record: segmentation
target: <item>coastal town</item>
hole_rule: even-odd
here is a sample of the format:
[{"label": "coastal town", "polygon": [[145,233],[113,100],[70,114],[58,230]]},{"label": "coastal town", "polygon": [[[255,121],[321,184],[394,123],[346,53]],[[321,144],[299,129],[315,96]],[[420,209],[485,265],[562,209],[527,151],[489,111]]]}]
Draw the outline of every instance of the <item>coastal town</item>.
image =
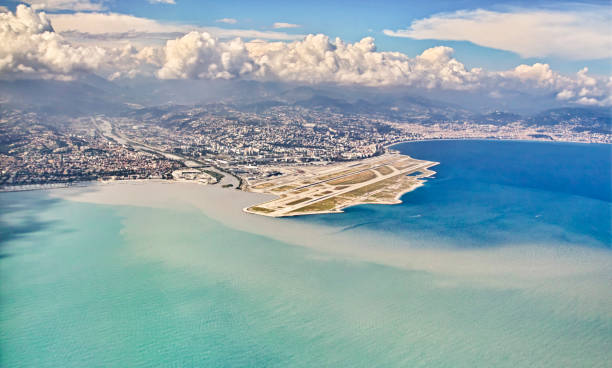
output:
[{"label": "coastal town", "polygon": [[82,181],[151,179],[192,180],[205,184],[221,182],[221,177],[233,178],[232,187],[249,190],[248,183],[279,175],[283,168],[306,165],[323,166],[341,162],[359,160],[384,154],[393,143],[430,139],[493,139],[538,140],[595,143],[612,143],[612,133],[599,130],[578,129],[580,122],[539,125],[520,120],[508,122],[491,120],[484,123],[468,119],[459,120],[443,119],[439,122],[431,122],[431,117],[413,118],[408,121],[399,121],[375,114],[349,113],[296,106],[274,106],[258,112],[237,108],[230,105],[216,104],[208,106],[196,106],[178,109],[170,107],[137,110],[122,116],[99,115],[73,118],[47,117],[43,114],[17,110],[5,110],[0,118],[0,189],[13,190],[24,186],[59,183],[67,185]]},{"label": "coastal town", "polygon": [[41,123],[32,115],[13,114],[3,116],[0,135],[3,139],[0,157],[0,186],[4,187],[58,183],[72,183],[81,181],[127,179],[171,179],[171,172],[184,166],[179,162],[165,159],[151,153],[135,150],[92,133],[82,131],[78,125],[71,125],[69,129],[54,128]]}]

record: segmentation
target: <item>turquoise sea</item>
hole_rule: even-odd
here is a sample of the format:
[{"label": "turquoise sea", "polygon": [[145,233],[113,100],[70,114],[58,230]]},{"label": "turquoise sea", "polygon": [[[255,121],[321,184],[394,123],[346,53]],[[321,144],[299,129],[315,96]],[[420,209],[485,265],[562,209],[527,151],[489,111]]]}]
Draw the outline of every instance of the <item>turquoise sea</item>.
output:
[{"label": "turquoise sea", "polygon": [[357,259],[276,240],[273,236],[240,230],[193,207],[160,208],[75,202],[41,191],[0,194],[0,367],[553,367],[608,367],[612,357],[612,212],[611,145],[481,141],[434,141],[401,144],[396,148],[417,158],[438,161],[436,176],[423,187],[405,195],[402,204],[394,206],[372,205],[354,207],[341,214],[270,220],[281,225],[318,226],[348,239],[378,238],[378,251],[402,251],[407,258],[427,253],[425,265],[400,267],[361,258]]}]

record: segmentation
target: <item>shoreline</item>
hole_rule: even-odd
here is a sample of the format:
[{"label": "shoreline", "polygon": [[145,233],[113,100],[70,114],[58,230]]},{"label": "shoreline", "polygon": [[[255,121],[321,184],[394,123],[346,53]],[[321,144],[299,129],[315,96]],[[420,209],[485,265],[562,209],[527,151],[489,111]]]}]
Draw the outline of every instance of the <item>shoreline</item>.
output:
[{"label": "shoreline", "polygon": [[[171,182],[174,180],[156,179],[127,179],[123,180],[107,181],[89,180],[79,181],[71,183],[49,183],[35,184],[13,185],[5,187],[0,187],[0,193],[43,190],[87,186],[98,183],[125,182],[141,182],[166,181]],[[389,149],[393,149],[393,147],[402,144],[424,142],[447,141],[481,141],[502,142],[506,141],[511,142],[543,143],[562,144],[597,145],[612,146],[612,143],[592,142],[566,141],[530,139],[506,139],[484,138],[428,138],[426,139],[419,139],[409,140],[386,144],[382,148]],[[237,179],[242,183],[246,181],[235,175],[223,169],[215,167],[218,170]],[[241,187],[229,188],[248,192],[242,184]],[[21,188],[31,186],[31,188]],[[356,162],[357,160],[349,162]]]},{"label": "shoreline", "polygon": [[[501,316],[509,316],[510,342],[518,335],[523,346],[523,326],[530,328],[529,341],[543,346],[558,343],[558,336],[582,336],[581,331],[600,331],[612,317],[609,307],[612,297],[607,281],[612,273],[612,253],[608,250],[540,243],[510,243],[495,247],[463,247],[459,236],[447,248],[435,238],[425,238],[427,229],[419,223],[417,231],[400,235],[401,226],[361,225],[377,218],[349,212],[342,216],[323,217],[319,220],[275,219],[242,214],[239,204],[256,200],[261,195],[186,182],[141,180],[92,183],[88,186],[57,189],[15,197],[29,199],[18,208],[45,221],[57,219],[45,230],[26,236],[18,252],[4,259],[5,266],[21,284],[12,283],[24,302],[20,310],[36,312],[38,305],[22,292],[35,283],[49,300],[56,300],[59,292],[75,290],[76,305],[106,301],[110,309],[125,298],[134,305],[157,300],[181,303],[177,308],[153,305],[158,310],[172,312],[162,317],[192,318],[177,326],[193,326],[198,337],[211,320],[225,330],[235,326],[223,323],[228,308],[245,301],[244,315],[260,321],[265,331],[271,331],[269,321],[278,320],[279,313],[310,328],[313,320],[330,313],[351,328],[352,333],[336,340],[354,345],[352,336],[367,333],[364,347],[381,336],[389,336],[394,344],[393,330],[417,331],[415,325],[427,333],[432,329],[436,341],[449,338],[445,330],[438,330],[440,315],[446,316],[449,308],[458,322],[450,327],[458,331],[456,341],[461,350],[466,345],[462,326],[485,317],[484,327],[476,326],[477,336],[483,336],[485,341],[497,333]],[[131,339],[135,330],[148,338],[152,320],[136,320],[124,335]],[[57,278],[64,273],[56,259],[74,266],[70,285]],[[309,314],[295,314],[299,303],[317,307]],[[135,309],[118,317],[122,327],[138,313]],[[20,213],[6,211],[2,219],[28,219]],[[410,222],[417,221],[399,208],[394,215]],[[219,311],[203,317],[209,305],[220,305]],[[59,287],[49,294],[45,281],[49,279]],[[86,233],[90,241],[77,241],[73,234]],[[321,325],[324,332],[337,328],[324,320]],[[30,206],[34,201],[53,199],[43,206]],[[589,339],[584,346],[605,340],[605,330],[601,340]],[[556,329],[557,321],[562,322],[571,329]],[[151,290],[157,294],[131,293],[142,289]],[[261,318],[260,310],[270,310],[269,318]],[[579,338],[575,350],[584,354]],[[165,322],[155,332],[166,333]],[[88,265],[105,267],[90,272]],[[6,267],[10,262],[20,262],[16,268]],[[73,322],[75,313],[63,313]],[[337,223],[330,217],[350,219]],[[238,328],[236,337],[239,341],[244,335]],[[23,278],[36,270],[35,278]],[[101,318],[101,327],[107,326],[107,319]],[[58,327],[75,325],[61,321]],[[13,253],[13,247],[9,244],[4,250]],[[252,300],[265,302],[264,309]],[[380,345],[384,356],[389,347]],[[356,307],[364,313],[351,313]],[[131,328],[136,323],[143,331]],[[33,238],[40,246],[31,246]],[[490,346],[499,346],[493,338]],[[170,334],[170,344],[177,336]],[[205,296],[215,298],[212,304]]]},{"label": "shoreline", "polygon": [[55,182],[40,184],[33,184],[15,185],[4,187],[0,187],[0,193],[20,192],[31,191],[43,190],[58,189],[78,187],[86,187],[100,182],[92,180],[86,180],[82,181],[68,183],[59,183]]},{"label": "shoreline", "polygon": [[605,145],[612,146],[612,142],[588,142],[580,141],[558,140],[530,139],[518,139],[496,138],[469,138],[465,137],[463,138],[434,138],[418,139],[403,141],[387,144],[383,146],[386,149],[393,149],[393,146],[406,143],[426,142],[445,141],[481,141],[502,142],[506,141],[511,142],[540,143],[565,144],[594,145]]},{"label": "shoreline", "polygon": [[[559,295],[591,297],[589,287],[581,288],[574,283],[562,288],[558,282],[575,278],[592,280],[594,288],[600,285],[605,292],[591,296],[597,299],[596,305],[609,305],[612,296],[603,280],[607,280],[612,272],[612,254],[609,248],[591,247],[587,239],[574,236],[569,232],[571,242],[559,239],[558,235],[543,238],[515,237],[510,234],[501,242],[486,246],[474,246],[466,239],[428,229],[428,223],[438,221],[436,213],[423,211],[404,212],[401,207],[389,211],[409,222],[413,222],[409,215],[424,216],[424,222],[415,219],[417,227],[406,229],[375,225],[361,226],[377,220],[359,211],[349,211],[343,215],[297,218],[271,218],[264,216],[253,216],[241,211],[245,207],[272,199],[271,195],[234,190],[226,190],[216,185],[202,185],[194,183],[147,179],[135,181],[93,182],[78,186],[48,190],[33,198],[50,198],[93,205],[112,206],[112,210],[120,217],[130,215],[133,207],[141,207],[152,211],[180,212],[194,217],[203,216],[234,231],[243,232],[246,240],[250,234],[265,238],[269,242],[280,242],[289,247],[303,247],[315,252],[308,256],[332,262],[367,263],[434,275],[441,288],[468,283],[476,288],[490,288],[502,290],[528,290],[549,295]],[[554,225],[544,222],[531,229],[547,233],[555,231]],[[223,239],[219,239],[217,246],[223,247]],[[541,222],[536,218],[530,218],[531,222]],[[122,221],[121,226],[130,226]],[[545,283],[549,288],[541,288]]]},{"label": "shoreline", "polygon": [[[563,275],[574,275],[606,270],[611,266],[609,250],[585,247],[578,244],[560,248],[554,244],[544,243],[525,244],[511,242],[502,246],[490,248],[467,248],[457,247],[441,238],[413,238],[390,232],[380,232],[361,228],[347,232],[345,227],[325,223],[296,220],[292,218],[272,218],[265,216],[253,216],[240,210],[270,196],[265,194],[225,190],[219,187],[198,185],[194,183],[179,183],[163,181],[141,181],[137,182],[117,182],[91,186],[78,188],[60,188],[48,191],[52,197],[76,202],[124,207],[132,206],[164,210],[183,211],[196,215],[201,214],[234,230],[262,236],[288,245],[308,248],[320,253],[324,259],[339,259],[351,262],[367,262],[396,268],[436,274],[445,278],[459,277],[463,280],[473,281],[484,287],[522,288],[533,286],[533,282]],[[576,263],[576,259],[583,259],[592,265],[585,268]],[[533,269],[541,269],[537,274],[533,274]],[[534,254],[540,255],[533,259]]]}]

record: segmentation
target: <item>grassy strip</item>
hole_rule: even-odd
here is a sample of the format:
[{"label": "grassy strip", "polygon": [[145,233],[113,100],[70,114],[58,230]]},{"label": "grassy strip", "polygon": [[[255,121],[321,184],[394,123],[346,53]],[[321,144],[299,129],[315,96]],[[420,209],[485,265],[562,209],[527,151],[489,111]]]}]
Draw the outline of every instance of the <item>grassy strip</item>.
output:
[{"label": "grassy strip", "polygon": [[335,209],[341,202],[341,198],[331,197],[323,200],[295,210],[291,211],[291,213],[310,212],[314,212],[329,211]]},{"label": "grassy strip", "polygon": [[328,184],[335,185],[344,185],[357,184],[376,178],[376,174],[370,170],[361,172],[347,177],[328,182]]},{"label": "grassy strip", "polygon": [[306,201],[311,199],[313,199],[309,197],[305,197],[294,201],[286,203],[286,205],[290,205],[289,206],[298,204]]},{"label": "grassy strip", "polygon": [[391,174],[393,171],[392,169],[387,166],[382,166],[375,169],[375,170],[379,172],[380,174],[385,175]]},{"label": "grassy strip", "polygon": [[263,184],[258,184],[252,187],[254,189],[265,189],[271,187],[275,185],[274,183],[261,183]]},{"label": "grassy strip", "polygon": [[262,207],[256,206],[248,208],[249,211],[257,212],[268,213],[274,212],[274,210]]},{"label": "grassy strip", "polygon": [[336,177],[351,173],[352,172],[358,171],[358,169],[356,168],[351,168],[353,169],[343,170],[344,171],[335,172],[322,176],[316,177],[316,180],[319,181],[323,181],[335,178]]},{"label": "grassy strip", "polygon": [[404,177],[403,173],[390,178],[376,182],[343,194],[346,198],[353,198],[360,197],[366,194],[386,187],[390,185],[395,184]]},{"label": "grassy strip", "polygon": [[271,191],[276,192],[281,192],[290,190],[296,188],[296,186],[292,185],[284,185],[279,187],[271,189]]}]

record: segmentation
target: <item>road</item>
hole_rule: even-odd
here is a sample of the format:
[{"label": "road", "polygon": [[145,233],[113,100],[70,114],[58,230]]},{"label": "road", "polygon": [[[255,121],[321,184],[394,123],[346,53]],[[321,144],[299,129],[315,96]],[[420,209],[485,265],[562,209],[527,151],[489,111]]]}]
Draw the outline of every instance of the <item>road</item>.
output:
[{"label": "road", "polygon": [[171,160],[180,161],[187,167],[203,167],[207,170],[216,172],[224,176],[216,185],[226,186],[230,185],[234,188],[239,188],[241,181],[238,177],[217,167],[190,157],[183,156],[178,154],[166,152],[156,147],[136,141],[127,137],[113,127],[109,121],[98,118],[97,120],[92,117],[92,121],[97,130],[106,138],[121,144],[131,147],[136,150],[155,153]]}]

